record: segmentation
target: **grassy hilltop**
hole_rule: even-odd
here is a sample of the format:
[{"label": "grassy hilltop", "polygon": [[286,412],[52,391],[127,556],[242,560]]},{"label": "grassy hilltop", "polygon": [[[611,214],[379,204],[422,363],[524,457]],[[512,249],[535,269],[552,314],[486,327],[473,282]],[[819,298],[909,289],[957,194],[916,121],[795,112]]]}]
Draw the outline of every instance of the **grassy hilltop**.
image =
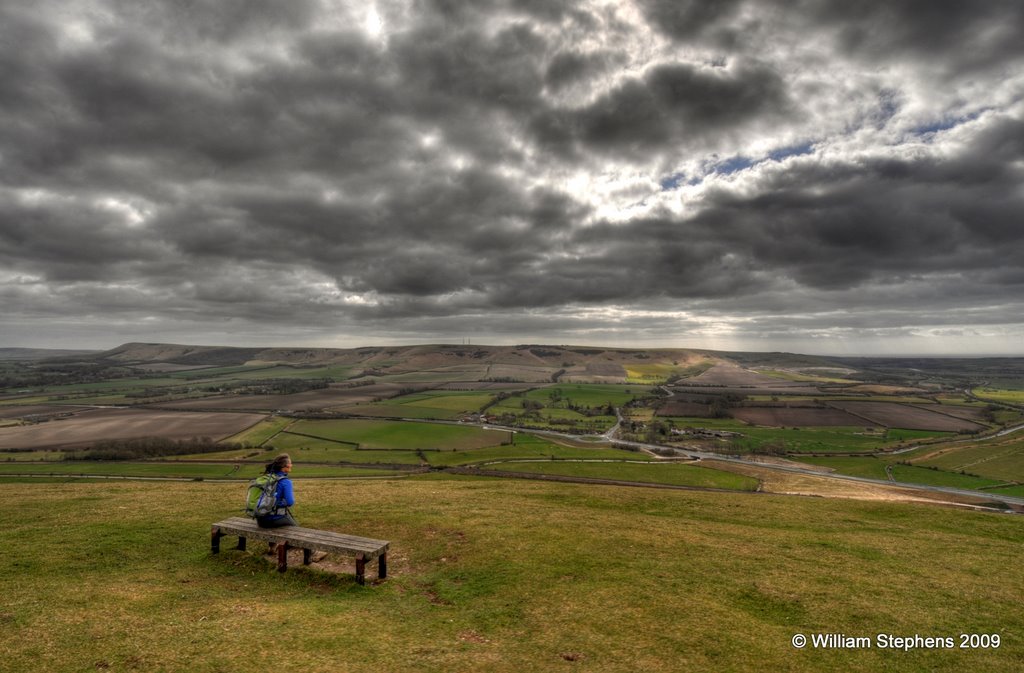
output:
[{"label": "grassy hilltop", "polygon": [[[0,575],[5,638],[0,643],[5,672],[141,670],[214,672],[270,668],[283,671],[826,671],[1016,671],[1024,651],[1024,617],[1018,602],[1024,591],[1024,569],[1015,561],[1024,539],[1017,517],[927,506],[748,494],[703,493],[447,477],[416,477],[404,480],[327,482],[297,480],[302,523],[392,540],[389,580],[360,588],[351,576],[298,566],[279,576],[256,542],[248,552],[233,551],[228,537],[219,556],[209,555],[208,525],[236,510],[242,493],[238,484],[188,483],[5,484],[0,487],[20,513],[9,522],[9,539],[19,541],[9,571]],[[999,649],[834,650],[794,649],[790,640],[797,633],[955,637],[962,633],[999,634]]]}]

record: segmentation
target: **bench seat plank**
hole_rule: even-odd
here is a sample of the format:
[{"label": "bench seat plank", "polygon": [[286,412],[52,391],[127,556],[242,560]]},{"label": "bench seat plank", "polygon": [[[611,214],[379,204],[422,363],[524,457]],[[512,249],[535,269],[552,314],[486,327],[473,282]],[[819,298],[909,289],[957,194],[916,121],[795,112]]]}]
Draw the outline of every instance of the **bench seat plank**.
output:
[{"label": "bench seat plank", "polygon": [[239,537],[239,549],[245,550],[247,537],[279,544],[279,571],[284,572],[287,567],[287,548],[300,548],[304,550],[304,562],[308,563],[310,551],[337,552],[355,555],[358,581],[364,583],[364,570],[366,561],[378,560],[378,575],[382,580],[386,575],[386,557],[390,543],[386,541],[296,526],[289,526],[278,528],[261,528],[254,520],[240,517],[232,517],[211,525],[211,549],[213,553],[219,553],[219,537],[226,535],[235,535]]}]

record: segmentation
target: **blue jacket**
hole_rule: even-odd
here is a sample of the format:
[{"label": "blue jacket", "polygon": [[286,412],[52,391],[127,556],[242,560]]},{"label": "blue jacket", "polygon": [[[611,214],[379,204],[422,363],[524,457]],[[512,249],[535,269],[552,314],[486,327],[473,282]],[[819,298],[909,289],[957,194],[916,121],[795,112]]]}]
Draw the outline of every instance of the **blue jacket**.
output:
[{"label": "blue jacket", "polygon": [[274,520],[285,517],[287,514],[283,511],[285,507],[290,507],[294,505],[295,501],[292,482],[288,476],[278,471],[277,475],[281,477],[277,485],[275,493],[277,512],[264,518]]}]

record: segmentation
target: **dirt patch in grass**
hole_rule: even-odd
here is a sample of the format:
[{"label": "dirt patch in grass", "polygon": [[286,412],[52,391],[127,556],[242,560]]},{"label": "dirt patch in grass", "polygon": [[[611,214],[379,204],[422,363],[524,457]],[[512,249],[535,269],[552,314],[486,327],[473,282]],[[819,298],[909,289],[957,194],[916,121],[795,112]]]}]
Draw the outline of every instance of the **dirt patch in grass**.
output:
[{"label": "dirt patch in grass", "polygon": [[714,468],[755,477],[762,481],[760,491],[769,493],[892,502],[948,503],[952,505],[985,506],[991,503],[982,497],[960,496],[917,489],[911,487],[866,483],[823,476],[786,472],[757,466],[722,461],[706,460],[701,463]]}]

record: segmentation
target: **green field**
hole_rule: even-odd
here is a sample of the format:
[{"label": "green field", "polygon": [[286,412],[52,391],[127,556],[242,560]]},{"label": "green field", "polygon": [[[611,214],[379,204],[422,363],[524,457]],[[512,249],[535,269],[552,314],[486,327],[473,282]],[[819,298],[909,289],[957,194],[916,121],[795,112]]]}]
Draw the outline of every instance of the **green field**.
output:
[{"label": "green field", "polygon": [[984,400],[990,400],[1003,403],[1019,405],[1024,405],[1024,390],[1014,389],[1001,389],[985,387],[975,388],[972,392],[975,396]]},{"label": "green field", "polygon": [[997,438],[954,447],[938,456],[911,461],[916,465],[935,467],[954,472],[962,471],[983,477],[1024,482],[1024,437],[1017,435],[1011,437]]},{"label": "green field", "polygon": [[639,383],[648,385],[665,383],[670,378],[674,376],[691,375],[705,371],[708,367],[697,366],[693,367],[688,367],[664,363],[642,364],[631,363],[626,365],[627,381],[631,384]]},{"label": "green field", "polygon": [[[558,384],[535,389],[519,395],[514,395],[500,401],[488,408],[487,413],[494,416],[511,415],[516,417],[516,422],[524,426],[568,430],[583,434],[600,434],[613,426],[618,421],[614,415],[607,413],[609,407],[620,407],[633,400],[649,395],[653,388],[644,385]],[[532,413],[524,405],[536,406]]]},{"label": "green field", "polygon": [[[316,462],[369,464],[374,463],[419,465],[422,461],[414,449],[388,450],[358,449],[354,444],[293,434],[285,432],[276,436],[272,443],[276,452],[289,452],[295,461]],[[267,454],[272,457],[274,452]]]},{"label": "green field", "polygon": [[[894,456],[885,458],[865,457],[839,457],[831,458],[815,457],[801,458],[800,462],[829,467],[841,474],[887,481],[886,466],[890,466],[894,480],[898,482],[976,490],[1006,483],[1005,479],[990,479],[943,469],[931,469],[914,465],[898,464],[899,457]],[[991,492],[1004,492],[1001,490],[994,490]]]},{"label": "green field", "polygon": [[[473,392],[441,391],[430,391],[402,396],[380,403],[374,406],[390,411],[390,415],[419,418],[453,419],[463,415],[478,412],[494,398],[491,393]],[[361,409],[353,409],[361,413]]]},{"label": "green field", "polygon": [[1024,497],[1024,485],[1016,485],[1018,486],[1002,487],[998,488],[986,489],[987,492],[1019,497]]},{"label": "green field", "polygon": [[892,469],[893,476],[896,481],[922,484],[932,486],[939,486],[968,489],[976,489],[1005,483],[1005,480],[998,480],[988,479],[946,471],[921,467],[895,464]]},{"label": "green field", "polygon": [[772,449],[791,452],[816,453],[871,452],[895,447],[905,443],[948,436],[953,433],[899,429],[889,429],[885,431],[868,431],[863,427],[830,427],[778,428],[747,425],[736,420],[674,417],[658,417],[663,422],[671,421],[677,428],[695,427],[741,433],[742,437],[726,439],[723,444],[738,452],[757,452]]},{"label": "green field", "polygon": [[223,441],[226,443],[238,443],[247,444],[253,446],[261,446],[295,421],[293,419],[277,416],[271,416],[251,427]]},{"label": "green field", "polygon": [[884,481],[888,479],[886,468],[890,461],[872,456],[863,457],[799,457],[799,462],[831,468],[840,474],[880,480]]},{"label": "green field", "polygon": [[[388,581],[359,587],[347,571],[337,575],[299,565],[280,575],[255,542],[243,553],[226,540],[219,555],[209,554],[209,525],[238,511],[239,485],[206,483],[5,484],[1,487],[20,512],[8,522],[8,535],[19,543],[9,571],[0,575],[3,666],[7,673],[141,670],[207,673],[246,670],[432,672],[621,671],[863,672],[1011,673],[1024,657],[1024,568],[1013,562],[1024,542],[1024,531],[1014,517],[927,506],[749,494],[709,493],[486,479],[419,477],[404,480],[327,482],[296,481],[296,517],[305,525],[391,540]],[[849,636],[999,634],[998,649],[795,649],[790,641],[797,634],[842,633]]]},{"label": "green field", "polygon": [[522,462],[511,461],[485,466],[489,469],[517,472],[525,472],[552,475],[622,480],[641,483],[663,484],[748,491],[757,490],[758,481],[750,477],[694,465],[673,463],[643,464],[620,462],[580,462],[568,461]]},{"label": "green field", "polygon": [[512,445],[498,446],[468,451],[424,453],[429,463],[436,466],[446,466],[463,465],[520,458],[527,459],[543,458],[558,459],[597,459],[620,460],[655,460],[646,454],[619,449],[605,448],[572,447],[553,443],[545,439],[524,433],[516,433]]},{"label": "green field", "polygon": [[[81,476],[92,475],[118,477],[200,479],[228,479],[249,480],[263,472],[263,463],[235,464],[158,461],[151,462],[77,461],[73,462],[60,462],[32,465],[9,463],[0,463],[0,475],[12,477],[21,475],[58,476]],[[320,477],[364,476],[394,474],[393,470],[349,468],[319,465],[300,465],[297,455],[295,476]]]},{"label": "green field", "polygon": [[614,384],[559,384],[533,390],[525,394],[525,398],[548,403],[552,398],[552,393],[556,393],[566,400],[570,400],[576,404],[593,407],[609,404],[620,407],[635,398],[641,398],[650,394],[653,388],[647,385],[628,384],[624,385]]},{"label": "green field", "polygon": [[462,425],[369,420],[357,419],[339,420],[305,420],[297,422],[288,429],[290,433],[309,435],[321,438],[358,444],[361,448],[402,449],[438,448],[447,449],[473,449],[499,445],[510,440],[510,433]]},{"label": "green field", "polygon": [[34,462],[45,461],[58,461],[63,460],[66,452],[59,450],[10,451],[0,450],[0,461],[5,462],[21,462],[30,461]]}]

